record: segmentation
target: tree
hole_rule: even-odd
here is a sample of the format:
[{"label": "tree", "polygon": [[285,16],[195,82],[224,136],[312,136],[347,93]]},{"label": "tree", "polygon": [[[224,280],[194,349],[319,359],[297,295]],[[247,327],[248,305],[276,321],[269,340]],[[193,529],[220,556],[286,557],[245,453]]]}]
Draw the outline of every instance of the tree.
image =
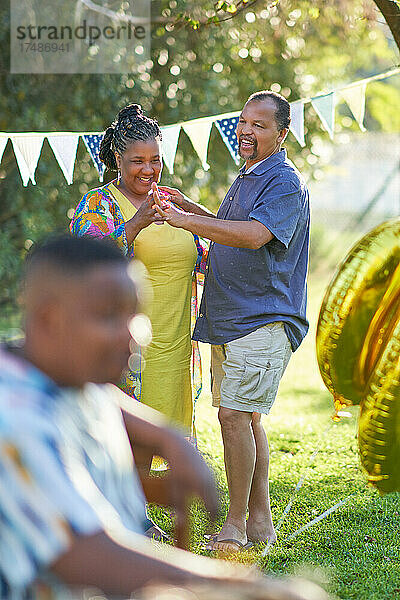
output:
[{"label": "tree", "polygon": [[[186,9],[182,12],[176,12],[166,9],[164,16],[153,15],[152,22],[181,27],[189,27],[197,31],[200,27],[215,25],[219,25],[229,20],[233,20],[244,11],[255,8],[260,9],[261,0],[217,0],[211,8],[209,3],[203,9],[196,4],[196,9]],[[385,19],[388,26],[391,31],[395,42],[400,50],[400,8],[398,0],[371,0],[376,4]],[[264,0],[265,7],[278,6],[281,0],[270,0],[266,4]],[[96,10],[96,4],[90,0],[78,0],[88,6],[91,6]],[[100,6],[97,10],[101,11]]]},{"label": "tree", "polygon": [[390,0],[373,0],[381,12],[384,17],[386,22],[392,33],[395,43],[400,51],[400,6],[398,1]]},{"label": "tree", "polygon": [[[171,18],[170,22],[177,25],[185,25],[197,29],[202,26],[217,25],[228,20],[232,20],[246,10],[255,8],[256,3],[259,10],[260,0],[220,0],[215,3],[212,11],[205,11],[204,14],[195,18],[186,12],[180,13]],[[400,50],[400,8],[398,0],[373,0],[385,19],[388,26],[392,33],[395,42]],[[267,6],[277,6],[281,0],[275,0],[267,3]]]}]

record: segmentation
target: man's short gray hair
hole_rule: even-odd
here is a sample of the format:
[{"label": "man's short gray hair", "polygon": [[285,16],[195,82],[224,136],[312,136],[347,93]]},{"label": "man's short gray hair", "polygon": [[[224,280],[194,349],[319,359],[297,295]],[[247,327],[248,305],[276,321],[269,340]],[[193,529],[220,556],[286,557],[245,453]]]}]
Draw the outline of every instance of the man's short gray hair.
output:
[{"label": "man's short gray hair", "polygon": [[289,129],[291,118],[290,109],[290,105],[288,101],[281,95],[275,92],[268,90],[262,90],[264,91],[259,91],[252,94],[247,101],[247,103],[254,101],[262,101],[270,99],[274,102],[276,107],[276,111],[275,116],[277,124],[279,130],[285,129]]}]

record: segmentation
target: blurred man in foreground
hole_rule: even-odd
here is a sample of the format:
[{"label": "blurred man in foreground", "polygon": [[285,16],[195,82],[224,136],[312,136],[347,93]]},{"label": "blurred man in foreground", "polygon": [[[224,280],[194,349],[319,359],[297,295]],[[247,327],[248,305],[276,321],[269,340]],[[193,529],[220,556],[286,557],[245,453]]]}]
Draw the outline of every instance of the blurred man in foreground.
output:
[{"label": "blurred man in foreground", "polygon": [[[100,589],[109,596],[127,597],[150,582],[160,582],[182,586],[186,584],[247,585],[246,570],[167,547],[160,549],[143,536],[145,498],[133,463],[132,448],[151,449],[168,459],[171,465],[170,486],[171,499],[198,494],[213,513],[216,508],[215,487],[210,473],[201,458],[179,435],[140,416],[119,408],[121,392],[112,385],[97,385],[117,380],[128,359],[131,336],[127,324],[136,311],[136,291],[124,258],[116,247],[94,239],[60,237],[34,250],[27,263],[24,292],[26,338],[23,346],[2,348],[0,355],[0,595],[3,600],[10,598],[81,598],[89,586]],[[260,591],[265,587],[282,593],[282,585],[259,578]],[[289,593],[278,597],[292,599],[302,597]]]}]

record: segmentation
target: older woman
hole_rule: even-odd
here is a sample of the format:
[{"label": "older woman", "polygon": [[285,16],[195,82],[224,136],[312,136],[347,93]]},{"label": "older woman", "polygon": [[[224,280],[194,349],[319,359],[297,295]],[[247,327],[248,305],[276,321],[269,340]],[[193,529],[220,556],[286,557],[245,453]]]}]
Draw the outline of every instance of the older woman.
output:
[{"label": "older woman", "polygon": [[190,334],[191,319],[192,275],[202,249],[196,236],[161,221],[154,207],[154,200],[149,193],[159,179],[162,166],[161,147],[161,133],[158,123],[144,115],[139,105],[131,104],[122,109],[105,133],[100,148],[99,157],[108,169],[118,171],[118,178],[99,188],[94,189],[85,194],[76,209],[71,225],[72,234],[113,238],[128,256],[137,258],[143,262],[148,272],[153,291],[153,297],[150,314],[154,338],[146,351],[142,367],[127,371],[122,387],[128,394],[165,414],[171,422],[184,428],[188,435],[192,435],[193,408],[190,372],[192,346]]}]

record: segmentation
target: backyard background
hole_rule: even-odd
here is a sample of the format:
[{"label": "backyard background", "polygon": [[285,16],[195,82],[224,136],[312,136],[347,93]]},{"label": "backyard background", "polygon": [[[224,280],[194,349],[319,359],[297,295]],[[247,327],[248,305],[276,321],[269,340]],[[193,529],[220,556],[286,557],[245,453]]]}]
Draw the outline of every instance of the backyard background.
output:
[{"label": "backyard background", "polygon": [[[386,219],[400,214],[400,75],[367,85],[365,124],[367,131],[362,133],[345,104],[337,106],[334,140],[322,129],[320,119],[309,104],[305,108],[306,146],[302,149],[291,133],[285,145],[291,158],[307,179],[311,194],[312,226],[309,289],[310,333],[288,367],[274,409],[265,422],[271,445],[271,498],[274,519],[277,523],[301,476],[306,478],[278,532],[278,542],[264,559],[260,548],[239,560],[257,562],[267,573],[300,574],[317,581],[340,599],[400,599],[400,496],[396,493],[382,498],[368,486],[359,466],[356,435],[357,407],[337,423],[332,422],[333,403],[320,378],[315,359],[315,327],[324,291],[336,267],[353,243],[367,230]],[[10,75],[9,70],[9,2],[0,1],[0,132],[49,131],[102,131],[127,102],[137,102],[163,125],[240,109],[251,92],[270,88],[283,94],[290,102],[343,86],[384,71],[399,64],[399,50],[377,5],[389,4],[393,15],[398,15],[399,3],[364,0],[267,1],[239,2],[238,15],[226,11],[231,20],[194,29],[189,20],[200,20],[217,6],[203,1],[193,4],[176,0],[152,1],[154,20],[151,58],[134,73],[122,75]],[[7,145],[0,166],[0,337],[11,338],[21,323],[17,298],[18,280],[24,257],[31,244],[49,232],[66,230],[75,207],[84,192],[98,185],[98,177],[83,143],[79,142],[73,185],[68,186],[47,142],[43,147],[36,174],[37,185],[24,188],[10,141]],[[217,208],[237,169],[217,130],[212,129],[208,157],[211,168],[205,172],[187,137],[181,133],[173,176],[164,171],[162,183],[178,187],[213,210]],[[215,411],[210,406],[208,379],[208,348],[203,346],[204,390],[196,408],[199,447],[217,474],[226,511],[227,495],[220,435]],[[200,507],[193,506],[193,551],[203,553],[204,534],[212,529]],[[351,496],[336,512],[292,540],[285,541],[289,535],[333,505]],[[155,508],[156,519],[168,529],[172,525],[166,513]],[[190,16],[187,27],[170,25],[184,11]]]}]

